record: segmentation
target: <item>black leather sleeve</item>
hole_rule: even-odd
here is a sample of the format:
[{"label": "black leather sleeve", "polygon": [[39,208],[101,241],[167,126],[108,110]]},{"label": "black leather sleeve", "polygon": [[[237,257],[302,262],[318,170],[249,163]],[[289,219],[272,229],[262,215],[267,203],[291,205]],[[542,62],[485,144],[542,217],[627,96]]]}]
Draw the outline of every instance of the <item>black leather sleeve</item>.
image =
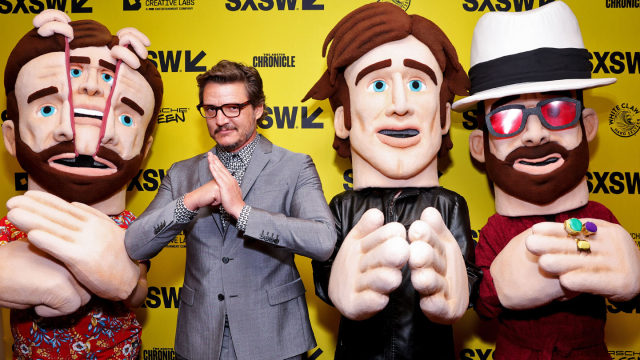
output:
[{"label": "black leather sleeve", "polygon": [[467,204],[463,197],[458,196],[452,213],[448,218],[450,222],[449,229],[456,240],[461,250],[465,263],[468,277],[469,295],[470,293],[469,303],[469,307],[473,307],[479,295],[479,285],[482,278],[482,270],[475,265],[475,242],[471,235],[469,211]]},{"label": "black leather sleeve", "polygon": [[336,226],[337,240],[333,253],[329,259],[325,261],[321,261],[311,260],[316,295],[327,304],[334,306],[329,297],[328,290],[330,274],[333,262],[337,254],[344,239],[342,232],[341,209],[341,202],[337,196],[332,199],[329,205],[331,211],[334,218],[335,226]]}]

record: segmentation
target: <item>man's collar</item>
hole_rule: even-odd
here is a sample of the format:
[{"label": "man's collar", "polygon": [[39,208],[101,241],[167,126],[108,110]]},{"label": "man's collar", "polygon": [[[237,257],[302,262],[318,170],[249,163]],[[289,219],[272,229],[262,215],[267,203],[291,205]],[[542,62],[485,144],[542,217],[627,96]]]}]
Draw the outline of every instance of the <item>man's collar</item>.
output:
[{"label": "man's collar", "polygon": [[236,152],[228,152],[222,149],[216,145],[216,149],[217,155],[221,160],[224,164],[226,159],[230,159],[234,154],[242,161],[250,159],[251,155],[255,149],[261,138],[261,134],[257,134],[255,138],[249,143]]}]

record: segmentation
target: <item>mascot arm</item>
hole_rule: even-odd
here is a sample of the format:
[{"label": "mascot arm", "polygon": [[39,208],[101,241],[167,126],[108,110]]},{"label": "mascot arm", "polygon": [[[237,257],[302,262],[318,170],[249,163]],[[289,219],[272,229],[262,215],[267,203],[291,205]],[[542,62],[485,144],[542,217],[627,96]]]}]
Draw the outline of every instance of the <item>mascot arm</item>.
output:
[{"label": "mascot arm", "polygon": [[527,249],[539,257],[540,270],[558,277],[561,285],[569,290],[582,293],[590,293],[603,296],[611,301],[627,301],[632,299],[640,293],[640,252],[629,233],[619,225],[607,221],[595,219],[579,219],[584,223],[589,220],[597,225],[597,232],[587,239],[590,245],[590,252],[578,252],[575,237],[568,237],[563,225],[559,223],[543,223],[533,226],[533,232],[540,235],[529,237],[526,242]]},{"label": "mascot arm", "polygon": [[29,243],[25,238],[0,246],[0,263],[2,267],[0,274],[0,306],[15,309],[35,308],[36,313],[41,316],[48,317],[59,316],[69,314],[75,311],[90,300],[91,294],[80,284],[63,264]]},{"label": "mascot arm", "polygon": [[27,191],[25,195],[14,197],[7,202],[7,208],[11,211],[6,215],[12,223],[27,233],[31,243],[64,263],[77,279],[94,294],[106,299],[117,301],[128,298],[136,285],[139,277],[139,266],[127,255],[124,244],[124,229],[120,228],[111,218],[97,210],[80,203],[69,203],[54,195],[38,191]]}]

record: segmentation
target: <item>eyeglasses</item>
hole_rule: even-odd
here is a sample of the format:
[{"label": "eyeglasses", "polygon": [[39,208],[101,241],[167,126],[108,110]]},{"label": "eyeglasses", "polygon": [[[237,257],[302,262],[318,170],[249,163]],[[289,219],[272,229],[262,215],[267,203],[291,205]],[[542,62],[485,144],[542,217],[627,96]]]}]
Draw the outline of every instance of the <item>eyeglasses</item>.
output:
[{"label": "eyeglasses", "polygon": [[250,104],[250,100],[246,101],[247,102],[236,104],[224,104],[220,106],[208,105],[198,104],[197,108],[202,117],[207,118],[213,118],[217,115],[217,111],[221,110],[224,115],[229,118],[234,118],[240,116],[241,110]]},{"label": "eyeglasses", "polygon": [[508,105],[502,106],[490,112],[485,118],[485,123],[490,133],[496,137],[509,137],[514,136],[522,132],[525,128],[528,117],[532,115],[537,115],[541,122],[547,129],[554,130],[559,130],[568,128],[576,124],[580,117],[582,109],[582,105],[580,101],[575,99],[563,97],[548,99],[538,102],[534,108],[526,108],[522,105]]}]

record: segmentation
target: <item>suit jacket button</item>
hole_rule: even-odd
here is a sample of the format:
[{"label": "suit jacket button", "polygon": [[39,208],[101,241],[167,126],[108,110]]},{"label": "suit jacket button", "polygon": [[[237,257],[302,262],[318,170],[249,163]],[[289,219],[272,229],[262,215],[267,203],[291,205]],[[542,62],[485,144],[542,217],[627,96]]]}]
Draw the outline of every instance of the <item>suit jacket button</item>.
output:
[{"label": "suit jacket button", "polygon": [[275,244],[278,244],[279,242],[279,238],[278,240],[277,238],[273,240],[274,245]]},{"label": "suit jacket button", "polygon": [[223,257],[222,260],[223,263],[226,264],[229,262],[229,258],[227,257]]},{"label": "suit jacket button", "polygon": [[221,301],[223,301],[225,297],[224,296],[223,294],[219,294],[218,296],[218,300]]}]

